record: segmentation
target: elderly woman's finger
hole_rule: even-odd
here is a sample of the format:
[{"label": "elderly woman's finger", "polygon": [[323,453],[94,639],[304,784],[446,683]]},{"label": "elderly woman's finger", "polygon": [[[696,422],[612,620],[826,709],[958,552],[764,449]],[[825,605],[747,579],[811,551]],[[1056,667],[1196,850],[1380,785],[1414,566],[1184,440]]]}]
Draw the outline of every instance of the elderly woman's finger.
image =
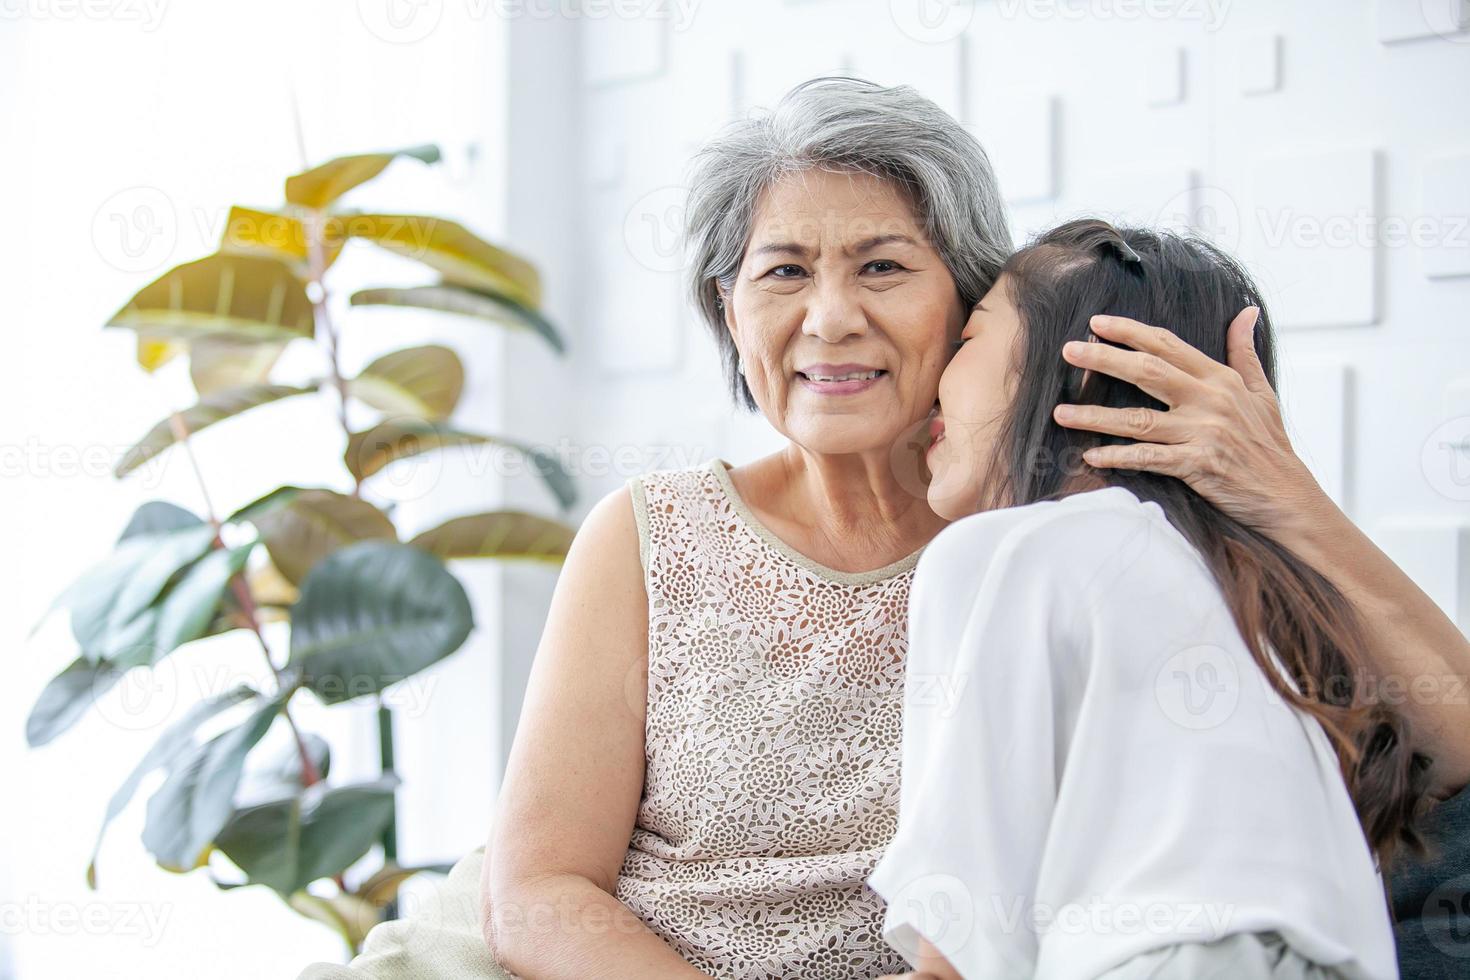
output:
[{"label": "elderly woman's finger", "polygon": [[1192,431],[1188,425],[1171,413],[1142,407],[1116,408],[1093,405],[1060,404],[1056,407],[1053,414],[1058,424],[1068,428],[1124,437],[1158,443],[1179,443],[1187,441]]},{"label": "elderly woman's finger", "polygon": [[1207,355],[1165,328],[1148,325],[1127,317],[1100,314],[1091,317],[1090,326],[1098,336],[1117,343],[1122,343],[1138,351],[1154,355],[1196,378],[1207,379],[1219,372],[1222,366],[1220,362]]},{"label": "elderly woman's finger", "polygon": [[1260,314],[1259,307],[1252,306],[1245,309],[1237,316],[1228,329],[1227,336],[1227,358],[1229,366],[1241,376],[1248,390],[1274,398],[1274,393],[1255,348],[1254,339],[1254,330]]},{"label": "elderly woman's finger", "polygon": [[1204,464],[1207,460],[1204,451],[1196,447],[1177,445],[1162,445],[1154,443],[1135,443],[1135,444],[1092,447],[1083,453],[1083,460],[1092,467],[1146,471],[1177,478],[1192,483],[1206,474]]},{"label": "elderly woman's finger", "polygon": [[1069,363],[1082,368],[1100,372],[1135,385],[1154,397],[1172,406],[1184,398],[1191,386],[1198,386],[1199,380],[1155,354],[1122,349],[1108,344],[1073,341],[1063,345],[1063,357]]}]

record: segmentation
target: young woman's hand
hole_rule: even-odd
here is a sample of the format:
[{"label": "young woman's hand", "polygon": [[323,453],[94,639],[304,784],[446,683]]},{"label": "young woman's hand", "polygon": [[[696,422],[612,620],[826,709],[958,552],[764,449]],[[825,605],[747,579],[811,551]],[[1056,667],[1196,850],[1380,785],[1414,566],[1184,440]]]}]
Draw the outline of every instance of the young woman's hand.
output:
[{"label": "young woman's hand", "polygon": [[1276,536],[1326,501],[1325,495],[1290,445],[1278,403],[1254,349],[1253,332],[1259,309],[1248,306],[1230,325],[1227,336],[1228,366],[1209,357],[1168,330],[1120,317],[1098,315],[1090,322],[1096,336],[1132,347],[1132,351],[1100,343],[1070,343],[1062,354],[1070,364],[1133,383],[1170,407],[1165,411],[1060,404],[1053,415],[1060,426],[1136,439],[1133,444],[1095,447],[1083,457],[1092,466],[1150,471],[1179,478],[1234,518]]},{"label": "young woman's hand", "polygon": [[1334,583],[1350,599],[1365,630],[1374,667],[1384,684],[1405,684],[1417,694],[1404,700],[1402,710],[1411,719],[1415,748],[1435,761],[1430,775],[1439,796],[1456,792],[1470,784],[1470,703],[1463,692],[1470,681],[1470,640],[1427,594],[1364,534],[1322,490],[1289,444],[1276,398],[1255,352],[1252,333],[1259,310],[1249,306],[1228,327],[1227,366],[1209,357],[1166,330],[1118,317],[1093,316],[1092,329],[1098,337],[1126,345],[1130,351],[1102,343],[1070,343],[1063,351],[1068,363],[1134,383],[1170,407],[1165,411],[1059,405],[1054,414],[1059,425],[1136,439],[1132,444],[1090,448],[1083,458],[1094,467],[1144,470],[1180,478],[1227,514],[1278,540]]}]

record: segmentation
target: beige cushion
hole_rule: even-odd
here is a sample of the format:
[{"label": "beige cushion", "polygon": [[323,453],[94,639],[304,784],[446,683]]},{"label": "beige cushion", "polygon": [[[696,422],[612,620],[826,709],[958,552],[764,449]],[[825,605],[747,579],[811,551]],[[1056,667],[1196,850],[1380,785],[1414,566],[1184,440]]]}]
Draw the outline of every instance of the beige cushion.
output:
[{"label": "beige cushion", "polygon": [[485,853],[481,847],[460,860],[427,897],[404,908],[402,918],[378,925],[369,932],[362,952],[346,966],[322,963],[309,965],[297,980],[467,980],[471,978],[513,980],[513,976],[496,965],[483,938],[480,921],[480,875]]}]

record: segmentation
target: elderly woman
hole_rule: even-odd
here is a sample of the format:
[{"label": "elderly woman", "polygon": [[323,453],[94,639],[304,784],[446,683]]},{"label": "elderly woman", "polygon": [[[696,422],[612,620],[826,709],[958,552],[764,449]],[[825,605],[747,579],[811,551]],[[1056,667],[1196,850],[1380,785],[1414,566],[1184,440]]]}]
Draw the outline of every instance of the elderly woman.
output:
[{"label": "elderly woman", "polygon": [[[986,155],[961,125],[909,88],[821,78],[792,90],[770,114],[736,123],[698,155],[687,210],[693,297],[721,349],[736,399],[762,412],[788,443],[766,459],[648,474],[600,501],[583,524],[560,577],[535,662],[484,865],[483,937],[501,969],[532,978],[873,978],[907,968],[882,937],[883,903],[864,883],[896,828],[908,593],[918,554],[946,523],[927,507],[920,458],[939,379],[972,305],[987,291],[1011,250],[1001,200]],[[1135,381],[1168,377],[1173,399],[1168,413],[1082,414],[1058,422],[1139,439],[1088,462],[1177,474],[1231,515],[1268,531],[1330,577],[1360,606],[1382,674],[1451,678],[1470,674],[1470,650],[1454,625],[1326,499],[1290,448],[1270,390],[1248,390],[1239,377],[1191,377],[1177,346],[1139,323],[1099,328],[1139,352],[1098,344],[1074,363]],[[1409,705],[1441,788],[1454,789],[1470,778],[1465,704]],[[484,947],[441,973],[396,961],[379,976],[494,975]],[[1231,328],[1236,346],[1249,350],[1250,313]]]}]

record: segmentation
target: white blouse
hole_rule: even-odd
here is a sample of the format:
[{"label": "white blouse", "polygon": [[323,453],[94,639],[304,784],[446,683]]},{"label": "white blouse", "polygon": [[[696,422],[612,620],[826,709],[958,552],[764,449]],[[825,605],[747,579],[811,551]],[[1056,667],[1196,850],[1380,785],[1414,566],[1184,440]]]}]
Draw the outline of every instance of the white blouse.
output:
[{"label": "white blouse", "polygon": [[1217,584],[1197,552],[1155,505],[1115,487],[965,518],[940,533],[921,557],[912,592],[904,712],[899,828],[868,884],[887,901],[884,936],[916,966],[919,937],[929,939],[965,978],[1082,978],[1135,976],[1125,965],[1150,961],[1149,977],[1184,977],[1180,944],[1211,944],[1236,950],[1251,937],[1296,963],[1292,976],[1397,977],[1390,918],[1379,876],[1323,729],[1276,695],[1242,641]]}]

